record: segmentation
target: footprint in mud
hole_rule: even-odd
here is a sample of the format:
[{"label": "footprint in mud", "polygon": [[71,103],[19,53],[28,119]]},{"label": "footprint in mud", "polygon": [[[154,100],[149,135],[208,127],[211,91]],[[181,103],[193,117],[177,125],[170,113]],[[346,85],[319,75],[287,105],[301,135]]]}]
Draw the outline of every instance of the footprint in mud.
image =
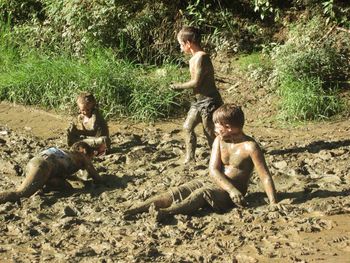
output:
[{"label": "footprint in mud", "polygon": [[341,237],[337,237],[332,240],[333,243],[340,243],[345,242],[349,240],[349,237],[345,236],[339,236]]},{"label": "footprint in mud", "polygon": [[350,241],[348,236],[339,236],[334,238],[327,244],[331,247],[333,247],[335,245],[341,249],[346,251],[350,251]]}]

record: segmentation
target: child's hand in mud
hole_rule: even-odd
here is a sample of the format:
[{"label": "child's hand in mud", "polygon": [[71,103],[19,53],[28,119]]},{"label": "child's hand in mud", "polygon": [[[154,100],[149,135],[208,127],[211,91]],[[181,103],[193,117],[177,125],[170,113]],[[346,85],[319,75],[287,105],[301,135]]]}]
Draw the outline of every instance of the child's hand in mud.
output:
[{"label": "child's hand in mud", "polygon": [[229,195],[231,199],[237,206],[242,207],[245,205],[245,201],[243,196],[239,191],[235,189],[236,190],[231,190],[229,194]]},{"label": "child's hand in mud", "polygon": [[283,204],[277,203],[270,203],[269,207],[269,211],[286,211],[287,209]]},{"label": "child's hand in mud", "polygon": [[70,132],[75,132],[77,129],[76,125],[72,122],[69,124],[69,126],[67,130]]}]

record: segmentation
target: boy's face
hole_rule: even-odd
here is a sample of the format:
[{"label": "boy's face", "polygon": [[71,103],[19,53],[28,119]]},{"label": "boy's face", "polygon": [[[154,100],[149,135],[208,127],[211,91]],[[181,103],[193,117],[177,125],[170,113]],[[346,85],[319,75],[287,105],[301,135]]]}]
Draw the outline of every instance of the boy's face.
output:
[{"label": "boy's face", "polygon": [[191,53],[190,50],[191,45],[189,41],[187,41],[185,42],[178,38],[178,42],[180,46],[181,51],[185,53],[189,53],[187,54]]},{"label": "boy's face", "polygon": [[242,128],[226,124],[215,123],[215,134],[221,136],[223,140],[228,140],[233,138],[236,136],[240,135],[242,132]]},{"label": "boy's face", "polygon": [[87,153],[86,149],[82,147],[79,147],[77,151],[81,153],[87,157],[88,159],[92,159],[94,157],[94,153],[90,154],[91,155],[87,154]]},{"label": "boy's face", "polygon": [[92,109],[91,105],[90,105],[86,103],[83,103],[77,102],[80,114],[89,118],[92,116]]}]

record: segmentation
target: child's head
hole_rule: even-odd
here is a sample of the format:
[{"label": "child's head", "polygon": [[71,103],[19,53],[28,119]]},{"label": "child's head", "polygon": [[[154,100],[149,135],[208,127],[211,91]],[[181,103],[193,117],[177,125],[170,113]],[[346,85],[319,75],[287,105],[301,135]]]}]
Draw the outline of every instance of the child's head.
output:
[{"label": "child's head", "polygon": [[177,35],[177,39],[183,51],[186,52],[186,45],[193,44],[199,46],[200,46],[201,42],[201,34],[198,28],[197,28],[190,26],[184,26],[179,32]]},{"label": "child's head", "polygon": [[244,125],[245,119],[243,111],[242,111],[241,107],[234,104],[229,103],[221,106],[214,112],[213,117],[213,121],[216,127],[219,126],[218,128],[222,127],[224,129],[228,129],[232,130],[235,129],[237,133],[238,132],[242,130]]},{"label": "child's head", "polygon": [[82,153],[88,157],[91,158],[94,156],[94,149],[89,145],[85,142],[84,141],[80,141],[75,143],[74,143],[71,148],[73,152],[78,152]]},{"label": "child's head", "polygon": [[79,94],[77,98],[77,104],[79,108],[80,113],[84,115],[84,116],[91,117],[93,109],[94,109],[96,105],[96,100],[92,93],[87,92],[83,92]]}]

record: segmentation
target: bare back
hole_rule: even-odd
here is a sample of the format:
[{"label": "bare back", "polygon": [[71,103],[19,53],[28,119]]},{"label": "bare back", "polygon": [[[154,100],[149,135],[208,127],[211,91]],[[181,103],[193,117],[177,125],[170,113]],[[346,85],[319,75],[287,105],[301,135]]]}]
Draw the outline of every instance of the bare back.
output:
[{"label": "bare back", "polygon": [[196,80],[196,85],[193,90],[196,96],[197,100],[201,100],[207,98],[215,98],[213,99],[221,98],[219,93],[215,84],[214,69],[209,55],[203,51],[199,51],[190,59],[189,64],[190,68],[191,80]]}]

